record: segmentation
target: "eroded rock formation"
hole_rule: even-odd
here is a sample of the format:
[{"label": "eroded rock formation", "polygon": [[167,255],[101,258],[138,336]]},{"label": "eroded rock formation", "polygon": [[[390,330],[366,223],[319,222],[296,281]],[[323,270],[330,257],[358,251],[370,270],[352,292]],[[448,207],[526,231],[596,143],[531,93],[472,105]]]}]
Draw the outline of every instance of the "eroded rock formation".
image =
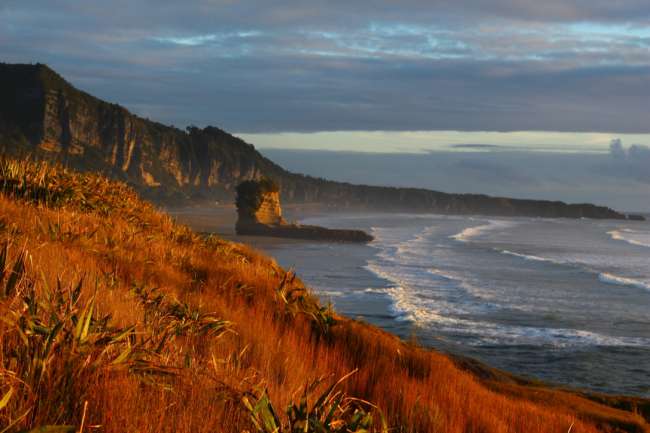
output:
[{"label": "eroded rock formation", "polygon": [[266,177],[258,181],[244,181],[237,188],[237,205],[238,219],[236,225],[237,234],[244,235],[265,236],[304,239],[332,241],[357,242],[368,242],[373,240],[372,236],[360,230],[329,229],[321,227],[286,223],[282,216],[279,189],[276,183]]}]

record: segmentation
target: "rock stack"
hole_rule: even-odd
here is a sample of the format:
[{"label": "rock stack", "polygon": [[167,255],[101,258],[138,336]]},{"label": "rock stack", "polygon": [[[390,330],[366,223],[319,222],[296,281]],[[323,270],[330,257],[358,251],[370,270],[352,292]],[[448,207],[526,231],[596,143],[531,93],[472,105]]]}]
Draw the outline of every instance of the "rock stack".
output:
[{"label": "rock stack", "polygon": [[280,202],[279,189],[276,183],[266,177],[259,180],[252,180],[241,182],[237,188],[237,205],[238,219],[236,225],[236,232],[240,235],[264,236],[329,241],[358,242],[368,242],[373,240],[372,236],[360,230],[352,230],[330,229],[316,226],[293,224],[289,224],[283,219]]}]

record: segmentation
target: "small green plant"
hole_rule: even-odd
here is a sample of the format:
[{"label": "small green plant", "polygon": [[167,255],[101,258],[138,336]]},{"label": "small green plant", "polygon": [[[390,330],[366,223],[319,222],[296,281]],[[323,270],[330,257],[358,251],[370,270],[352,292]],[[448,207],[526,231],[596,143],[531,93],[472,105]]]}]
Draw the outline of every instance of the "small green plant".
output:
[{"label": "small green plant", "polygon": [[[319,379],[307,385],[298,401],[290,403],[286,410],[286,420],[282,420],[274,407],[266,390],[262,389],[254,393],[247,393],[242,399],[244,405],[249,412],[251,421],[256,432],[261,433],[337,433],[388,432],[387,424],[377,407],[366,401],[347,396],[337,387],[358,370],[355,370],[329,386],[319,395],[314,399],[313,394],[322,385],[323,380]],[[381,427],[375,427],[372,411],[377,410],[381,418]]]},{"label": "small green plant", "polygon": [[296,275],[292,272],[286,272],[277,290],[277,294],[289,311],[293,314],[302,313],[310,317],[317,328],[323,333],[327,333],[331,327],[335,325],[336,321],[331,304],[325,307],[321,306],[315,298],[311,296],[305,287],[296,283]]},{"label": "small green plant", "polygon": [[228,332],[233,332],[231,323],[223,320],[213,313],[205,313],[191,307],[187,304],[176,300],[172,300],[155,288],[151,289],[136,285],[133,289],[134,294],[144,308],[144,322],[151,332],[152,340],[157,341],[155,351],[159,352],[166,343],[176,337],[183,336],[201,336],[218,337]]}]

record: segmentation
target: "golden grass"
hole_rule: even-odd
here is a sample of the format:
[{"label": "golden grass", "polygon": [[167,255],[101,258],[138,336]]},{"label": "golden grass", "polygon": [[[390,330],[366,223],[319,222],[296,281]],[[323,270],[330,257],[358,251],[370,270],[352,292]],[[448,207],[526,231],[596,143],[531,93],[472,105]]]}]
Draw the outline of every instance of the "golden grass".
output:
[{"label": "golden grass", "polygon": [[[341,317],[319,305],[299,280],[288,275],[273,260],[245,246],[213,238],[204,239],[143,202],[126,185],[49,166],[7,160],[0,163],[0,184],[5,194],[0,195],[0,244],[8,243],[6,278],[21,253],[25,252],[25,269],[12,294],[0,294],[0,317],[26,316],[29,293],[44,309],[55,292],[67,298],[73,312],[58,311],[56,319],[68,323],[54,340],[56,345],[39,381],[25,376],[27,368],[16,362],[16,353],[25,348],[12,320],[0,321],[0,401],[12,391],[0,413],[0,432],[13,421],[12,432],[44,425],[70,425],[77,430],[85,413],[85,431],[118,432],[226,432],[255,431],[255,415],[248,406],[268,397],[286,431],[289,420],[284,410],[291,402],[298,403],[307,384],[326,378],[306,403],[312,405],[328,383],[359,369],[336,388],[347,397],[362,399],[359,408],[372,413],[375,431],[381,429],[380,412],[391,431],[414,432],[538,433],[555,432],[650,432],[648,422],[639,412],[648,401],[630,399],[616,407],[574,393],[523,383],[498,374],[481,377],[444,355],[409,344],[377,328]],[[84,344],[76,337],[77,324],[92,303],[92,316]],[[102,335],[117,339],[124,330],[128,335],[115,341],[102,355],[82,345],[103,342]],[[70,298],[80,279],[83,283],[76,305]],[[33,334],[28,340],[43,347],[45,337]],[[55,318],[42,316],[43,327],[52,326]],[[103,329],[100,319],[108,317]],[[122,356],[129,349],[135,354]]]}]

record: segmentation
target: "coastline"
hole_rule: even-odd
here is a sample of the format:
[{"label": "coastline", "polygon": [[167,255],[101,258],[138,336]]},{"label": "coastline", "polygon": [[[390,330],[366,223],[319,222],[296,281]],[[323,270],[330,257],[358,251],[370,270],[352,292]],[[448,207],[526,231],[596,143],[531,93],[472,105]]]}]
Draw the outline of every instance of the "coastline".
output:
[{"label": "coastline", "polygon": [[[627,385],[610,388],[604,384],[598,384],[601,367],[582,377],[588,370],[587,364],[573,377],[563,372],[572,358],[577,362],[583,356],[591,362],[601,356],[618,357],[616,347],[634,339],[623,339],[610,349],[598,346],[613,341],[614,337],[600,336],[597,331],[587,332],[578,323],[574,331],[567,323],[567,329],[552,329],[563,328],[562,323],[538,321],[527,323],[525,317],[515,311],[514,316],[493,315],[498,321],[506,320],[504,330],[492,324],[488,329],[491,333],[484,344],[478,335],[466,334],[466,330],[448,328],[458,319],[472,323],[483,318],[455,318],[443,312],[441,318],[434,319],[446,301],[437,302],[432,306],[420,303],[409,290],[399,287],[400,281],[386,275],[375,254],[384,255],[387,251],[375,242],[369,248],[296,240],[249,236],[236,236],[227,224],[234,219],[232,208],[222,207],[218,209],[179,209],[173,214],[180,216],[179,221],[197,228],[206,228],[231,240],[251,245],[276,259],[282,267],[296,270],[297,274],[307,282],[324,303],[333,302],[337,311],[347,317],[362,319],[403,339],[408,339],[414,335],[426,346],[440,352],[464,358],[472,358],[486,367],[516,375],[522,380],[542,381],[547,386],[573,389],[583,392],[645,396],[646,392],[628,382],[634,378],[626,367],[618,373]],[[290,216],[326,226],[339,227],[360,224],[359,216],[334,214],[310,207],[292,206]],[[471,227],[454,229],[450,242],[459,246],[468,244],[466,239],[499,227],[509,227],[510,224],[485,225],[483,217],[457,217],[439,216],[448,220],[470,220]],[[439,289],[456,291],[465,289],[448,286],[453,282],[445,272],[429,269],[433,261],[440,264],[441,258],[424,258],[429,271],[445,281],[432,281],[433,287],[443,284]],[[516,267],[550,266],[551,261],[530,261],[524,255],[497,254],[503,260],[511,260]],[[587,279],[593,279],[593,273],[580,274],[579,286]],[[548,220],[550,225],[575,224],[571,221]],[[511,332],[525,332],[518,342],[509,341],[515,337]],[[577,355],[573,356],[571,339],[576,339]],[[493,301],[477,300],[489,310]],[[609,285],[606,290],[620,292],[621,288]],[[414,248],[419,249],[422,235],[418,235]],[[411,216],[420,221],[428,220],[428,216]],[[506,329],[513,319],[525,321],[511,323],[514,328]],[[449,250],[443,248],[440,253],[448,254]],[[614,384],[618,380],[613,378],[607,383]],[[569,266],[564,272],[572,272]]]},{"label": "coastline", "polygon": [[[303,282],[270,257],[241,244],[202,236],[144,202],[129,188],[91,175],[59,171],[48,185],[73,185],[72,194],[62,207],[50,200],[56,194],[27,196],[39,205],[24,200],[24,191],[12,188],[0,199],[6,255],[13,270],[27,273],[16,291],[12,281],[4,293],[11,296],[9,317],[28,315],[14,326],[33,322],[53,326],[50,337],[65,326],[48,358],[49,365],[73,366],[74,376],[67,369],[53,370],[34,400],[12,400],[10,420],[30,409],[39,416],[19,427],[31,428],[56,422],[77,426],[81,414],[78,402],[89,401],[90,424],[104,426],[107,431],[157,431],[162,423],[180,432],[251,430],[250,407],[240,405],[242,394],[280,408],[296,401],[296,392],[317,378],[351,378],[339,387],[355,401],[369,402],[366,409],[392,429],[403,431],[443,431],[461,433],[470,431],[543,433],[570,429],[584,433],[649,431],[648,401],[627,398],[599,403],[573,392],[490,376],[489,369],[465,365],[439,351],[427,349],[363,321],[349,319],[322,305]],[[29,332],[27,342],[19,337],[3,340],[7,360],[37,344],[50,346],[41,333]],[[15,386],[27,395],[32,388],[31,362],[5,364],[5,368],[18,369]],[[40,165],[19,163],[19,170],[4,170],[30,182],[25,191],[39,191],[31,186],[42,179]],[[75,355],[78,343],[111,345],[97,348],[95,359],[112,372],[87,368],[88,357]],[[70,409],[61,418],[61,382],[69,383]],[[163,392],[153,382],[144,386],[140,375],[160,374],[160,384],[176,392]],[[314,252],[325,245],[329,254],[339,251],[340,245],[310,244]],[[38,310],[23,308],[24,293],[40,306]],[[65,323],[51,324],[51,319],[65,313]],[[96,284],[82,284],[87,275],[97,276]],[[123,338],[138,329],[144,338]],[[268,396],[256,391],[258,383],[268,389]],[[167,339],[169,328],[183,333]],[[80,330],[78,315],[83,313],[85,328]],[[143,349],[130,358],[135,343]],[[63,296],[50,296],[52,286]],[[13,392],[2,390],[6,402]],[[123,361],[126,368],[110,368]],[[66,300],[74,298],[72,310]],[[49,229],[44,244],[43,229]],[[161,356],[148,357],[152,350]],[[81,333],[76,339],[65,337]]]}]

